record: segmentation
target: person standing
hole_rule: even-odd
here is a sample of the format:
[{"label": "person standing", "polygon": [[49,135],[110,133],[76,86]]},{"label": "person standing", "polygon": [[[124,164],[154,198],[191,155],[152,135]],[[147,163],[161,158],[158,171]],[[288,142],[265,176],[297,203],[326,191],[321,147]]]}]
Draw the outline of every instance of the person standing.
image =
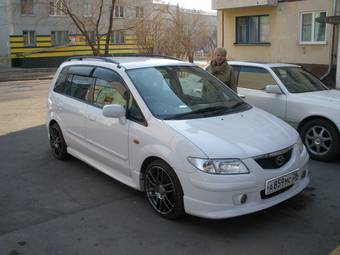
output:
[{"label": "person standing", "polygon": [[237,87],[235,74],[233,71],[232,67],[228,64],[226,59],[227,53],[227,52],[224,48],[220,47],[219,47],[214,50],[214,57],[210,64],[206,69],[206,71],[207,71],[219,79],[236,93],[237,93]]}]

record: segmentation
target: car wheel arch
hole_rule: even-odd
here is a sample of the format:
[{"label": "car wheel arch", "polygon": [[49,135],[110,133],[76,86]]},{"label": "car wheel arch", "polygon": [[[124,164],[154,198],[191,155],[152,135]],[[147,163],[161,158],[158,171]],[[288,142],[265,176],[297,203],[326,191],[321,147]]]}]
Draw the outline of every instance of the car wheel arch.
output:
[{"label": "car wheel arch", "polygon": [[[164,162],[164,163],[168,165],[172,168],[170,164],[167,161],[160,157],[156,156],[150,156],[145,159],[144,160],[140,168],[140,181],[139,179],[140,190],[144,192],[144,178],[147,168],[148,165],[155,161],[160,160]],[[176,172],[173,173],[177,176]]]},{"label": "car wheel arch", "polygon": [[[319,115],[312,115],[314,116],[309,116],[304,119],[298,124],[297,131],[298,131],[300,135],[302,130],[302,129],[304,125],[310,121],[314,120],[321,119],[330,123],[331,124],[338,130],[336,125],[333,121],[326,117]],[[338,132],[340,136],[340,132],[338,131]]]}]

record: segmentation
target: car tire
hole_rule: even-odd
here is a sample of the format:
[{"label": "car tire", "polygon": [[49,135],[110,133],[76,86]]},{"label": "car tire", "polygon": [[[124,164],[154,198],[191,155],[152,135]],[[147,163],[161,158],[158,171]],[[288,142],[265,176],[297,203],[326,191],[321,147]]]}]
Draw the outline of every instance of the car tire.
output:
[{"label": "car tire", "polygon": [[145,174],[144,185],[146,196],[148,200],[150,205],[155,212],[162,217],[168,219],[177,219],[184,216],[183,191],[179,180],[173,169],[167,164],[161,160],[155,160],[148,165]]},{"label": "car tire", "polygon": [[312,159],[323,161],[329,161],[335,159],[339,155],[340,143],[340,136],[338,131],[336,127],[329,121],[322,119],[314,119],[309,121],[303,125],[300,132],[302,140],[306,147],[309,154]]},{"label": "car tire", "polygon": [[49,130],[50,140],[50,144],[52,151],[53,156],[57,159],[60,160],[65,160],[69,158],[69,154],[67,152],[67,145],[65,141],[61,130],[58,124],[56,123],[54,123],[50,125]]}]

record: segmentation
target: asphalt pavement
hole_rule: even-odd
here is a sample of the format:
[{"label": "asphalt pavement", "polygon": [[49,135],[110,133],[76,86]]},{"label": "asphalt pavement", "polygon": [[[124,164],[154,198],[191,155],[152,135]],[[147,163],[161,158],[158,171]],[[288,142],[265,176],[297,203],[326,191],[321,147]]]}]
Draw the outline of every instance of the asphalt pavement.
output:
[{"label": "asphalt pavement", "polygon": [[269,255],[273,254],[290,255],[302,255],[339,254],[335,249],[340,245],[340,194],[339,190],[340,172],[340,160],[329,163],[311,161],[309,166],[312,176],[311,182],[304,192],[293,198],[269,209],[249,215],[223,220],[208,220],[189,216],[177,221],[164,220],[153,213],[143,194],[116,181],[73,157],[67,161],[57,161],[50,152],[44,120],[48,81],[13,83],[0,83],[0,255],[35,254],[71,254],[206,254],[239,254]]}]

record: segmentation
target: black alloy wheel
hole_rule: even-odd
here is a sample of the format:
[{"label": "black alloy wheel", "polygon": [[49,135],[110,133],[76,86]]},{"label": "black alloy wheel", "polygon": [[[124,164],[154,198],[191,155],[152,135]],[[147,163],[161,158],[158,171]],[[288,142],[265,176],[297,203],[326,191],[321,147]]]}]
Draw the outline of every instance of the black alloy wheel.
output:
[{"label": "black alloy wheel", "polygon": [[173,170],[169,165],[164,162],[160,160],[156,160],[149,165],[145,173],[145,177],[144,184],[146,195],[151,206],[157,214],[167,219],[176,219],[184,215],[183,196],[183,191],[178,178]]},{"label": "black alloy wheel", "polygon": [[334,125],[328,121],[323,119],[315,119],[310,121],[309,121],[302,127],[301,132],[302,141],[306,146],[307,150],[309,153],[311,158],[316,160],[327,161],[332,160],[339,156],[340,140],[340,136],[338,131]]},{"label": "black alloy wheel", "polygon": [[67,146],[64,139],[62,132],[58,124],[56,123],[52,123],[49,128],[50,138],[50,144],[52,151],[53,154],[56,159],[63,160],[67,159],[69,156],[69,154],[67,152]]}]

